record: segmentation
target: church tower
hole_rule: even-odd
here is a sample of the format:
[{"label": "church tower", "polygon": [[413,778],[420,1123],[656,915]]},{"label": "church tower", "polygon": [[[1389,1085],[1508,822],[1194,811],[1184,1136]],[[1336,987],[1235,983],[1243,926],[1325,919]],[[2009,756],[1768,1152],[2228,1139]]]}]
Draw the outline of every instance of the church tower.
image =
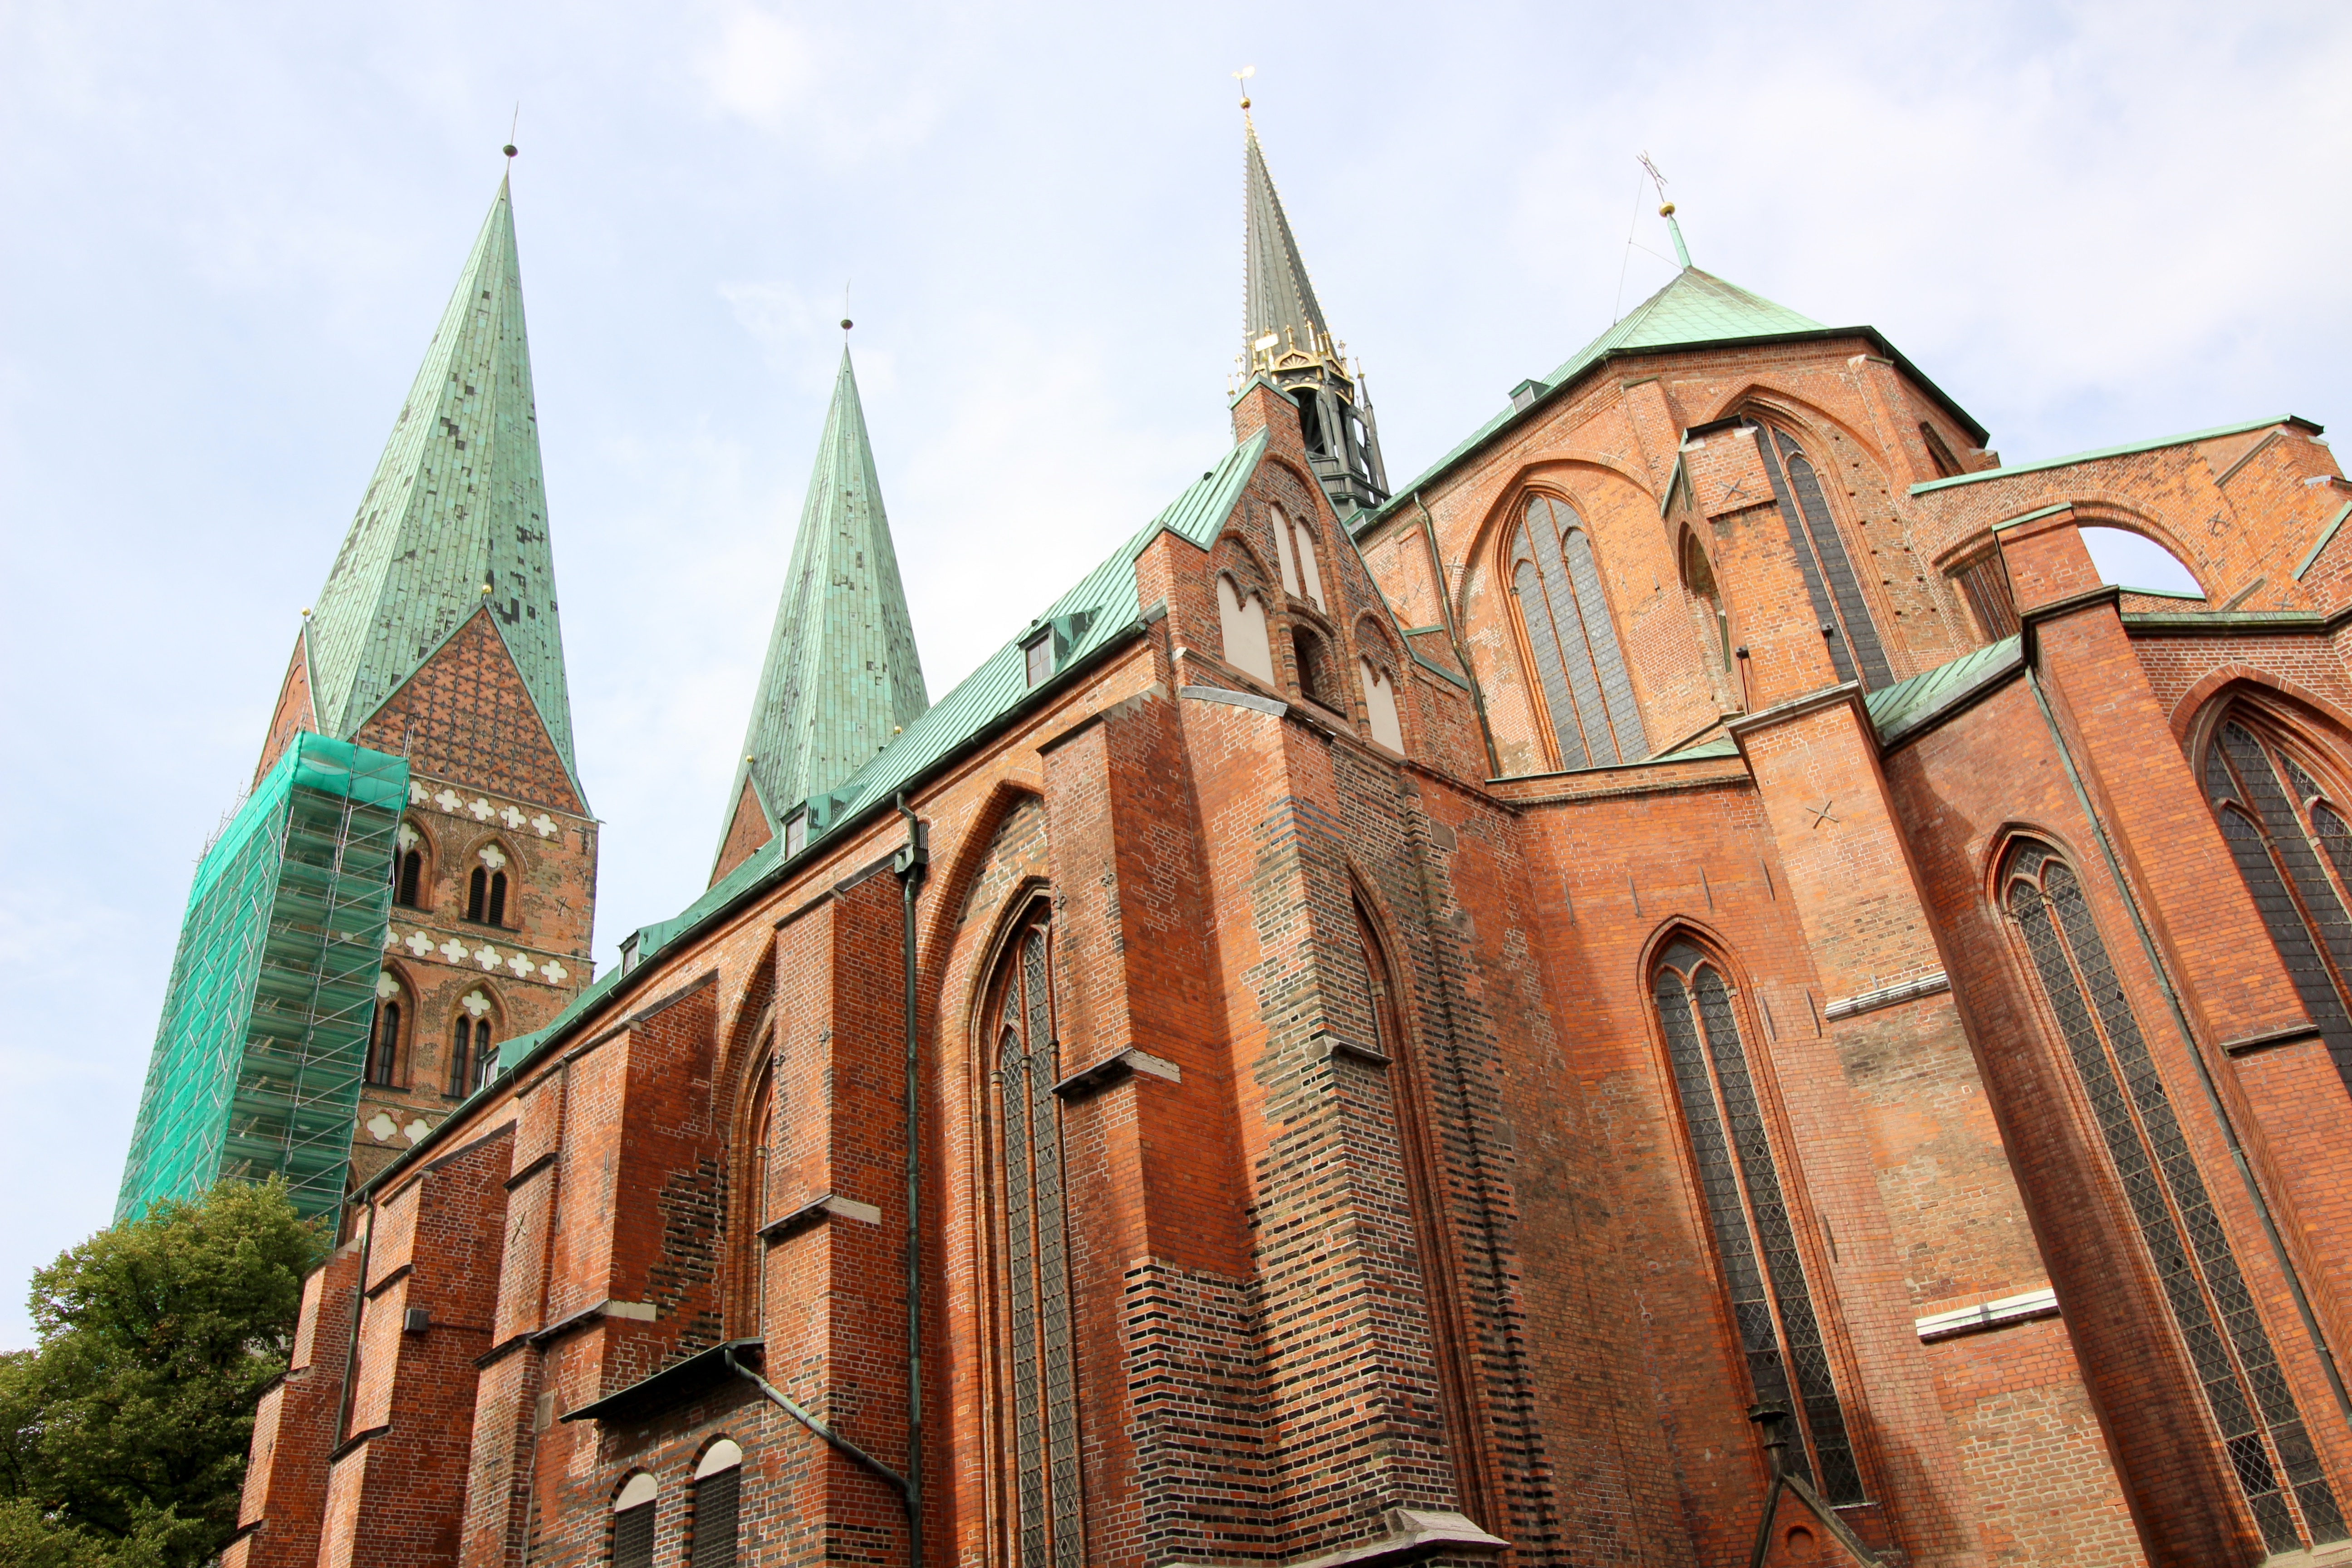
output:
[{"label": "church tower", "polygon": [[509,188],[502,181],[317,600],[305,613],[247,798],[199,865],[120,1202],[131,1214],[156,1198],[194,1196],[222,1176],[286,1174],[306,1213],[333,1208],[346,1189],[423,1138],[483,1081],[502,1044],[551,1020],[588,981],[598,832],[577,778]]},{"label": "church tower", "polygon": [[832,804],[828,795],[928,709],[929,701],[850,355],[845,345],[752,710],[712,879],[715,882],[768,840],[782,834],[791,853],[811,827],[825,826]]},{"label": "church tower", "polygon": [[1349,373],[1343,345],[1330,332],[1269,172],[1244,98],[1245,140],[1244,172],[1245,257],[1244,378],[1263,374],[1298,403],[1303,436],[1318,479],[1341,518],[1386,501],[1389,492],[1373,413],[1359,370]]}]

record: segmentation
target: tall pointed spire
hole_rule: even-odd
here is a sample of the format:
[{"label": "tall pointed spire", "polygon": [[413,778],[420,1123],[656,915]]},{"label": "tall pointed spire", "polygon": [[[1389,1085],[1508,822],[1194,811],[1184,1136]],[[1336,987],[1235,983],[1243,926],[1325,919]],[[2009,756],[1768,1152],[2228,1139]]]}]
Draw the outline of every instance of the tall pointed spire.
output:
[{"label": "tall pointed spire", "polygon": [[331,735],[350,739],[426,659],[478,612],[488,609],[567,772],[577,777],[509,181],[503,178],[306,627],[304,654],[318,726]]},{"label": "tall pointed spire", "polygon": [[1315,470],[1335,510],[1342,515],[1381,503],[1388,494],[1375,422],[1360,374],[1349,371],[1344,346],[1332,337],[1271,176],[1244,97],[1242,102],[1245,121],[1244,181],[1245,247],[1244,374],[1265,375],[1299,402],[1302,428]]},{"label": "tall pointed spire", "polygon": [[928,708],[928,698],[849,352],[845,343],[830,408],[803,509],[729,805],[718,874],[783,826],[794,806],[845,782]]}]

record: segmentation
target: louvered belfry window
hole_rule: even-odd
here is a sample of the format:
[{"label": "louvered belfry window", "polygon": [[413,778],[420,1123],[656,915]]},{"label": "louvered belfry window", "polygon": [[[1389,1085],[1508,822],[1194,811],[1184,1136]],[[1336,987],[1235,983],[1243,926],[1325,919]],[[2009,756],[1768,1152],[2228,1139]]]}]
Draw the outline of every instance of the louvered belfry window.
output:
[{"label": "louvered belfry window", "polygon": [[2126,1201],[2250,1510],[2272,1552],[2347,1538],[2347,1528],[2256,1307],[2073,868],[2046,847],[2028,840],[2012,848],[2004,868],[2003,903],[2018,929]]},{"label": "louvered belfry window", "polygon": [[1053,1091],[1061,1073],[1052,998],[1053,950],[1047,921],[1036,917],[1018,933],[1001,962],[996,1012],[997,1068],[993,1115],[999,1176],[999,1269],[1004,1323],[1003,1424],[1011,1458],[1008,1558],[1018,1568],[1079,1568],[1084,1560],[1071,1301],[1058,1096]]},{"label": "louvered belfry window", "polygon": [[1652,986],[1684,1120],[1755,1401],[1792,1411],[1804,1440],[1787,1454],[1787,1464],[1835,1505],[1862,1501],[1864,1494],[1758,1089],[1747,1058],[1735,993],[1717,963],[1694,942],[1678,939],[1660,956]]},{"label": "louvered belfry window", "polygon": [[1750,420],[1761,458],[1836,672],[1843,682],[1860,679],[1867,689],[1891,685],[1893,678],[1862,588],[1811,461],[1787,432]]},{"label": "louvered belfry window", "polygon": [[1639,761],[1650,753],[1642,719],[1602,588],[1598,563],[1582,521],[1568,505],[1548,495],[1530,496],[1511,542],[1512,578],[1538,680],[1565,770]]},{"label": "louvered belfry window", "polygon": [[2352,919],[2347,919],[2346,889],[2352,888],[2352,826],[2310,771],[2241,710],[2222,725],[2207,753],[2203,777],[2212,808],[2280,956],[2347,1085],[2352,1087]]}]

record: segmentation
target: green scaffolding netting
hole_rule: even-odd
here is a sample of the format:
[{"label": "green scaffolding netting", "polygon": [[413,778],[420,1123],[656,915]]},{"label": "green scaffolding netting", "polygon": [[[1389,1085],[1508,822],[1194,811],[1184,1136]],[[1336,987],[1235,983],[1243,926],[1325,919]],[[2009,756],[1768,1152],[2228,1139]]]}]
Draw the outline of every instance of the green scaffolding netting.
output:
[{"label": "green scaffolding netting", "polygon": [[298,1210],[310,1216],[341,1203],[388,926],[391,868],[409,778],[406,760],[314,733],[299,734],[198,863],[116,1209],[117,1220],[143,1213],[155,1200],[195,1198],[224,1176],[257,1180],[282,1173]]}]

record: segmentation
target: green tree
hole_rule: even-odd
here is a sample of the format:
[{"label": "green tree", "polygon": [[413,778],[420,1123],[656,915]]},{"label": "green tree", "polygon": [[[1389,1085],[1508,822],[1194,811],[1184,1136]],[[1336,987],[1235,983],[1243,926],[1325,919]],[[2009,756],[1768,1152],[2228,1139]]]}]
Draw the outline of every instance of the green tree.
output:
[{"label": "green tree", "polygon": [[38,1564],[42,1568],[184,1568],[217,1552],[234,1530],[257,1398],[285,1366],[305,1275],[323,1250],[320,1232],[297,1215],[278,1181],[261,1185],[225,1181],[196,1203],[159,1202],[144,1215],[101,1231],[35,1274],[29,1297],[39,1348],[0,1356],[0,1563]]}]

